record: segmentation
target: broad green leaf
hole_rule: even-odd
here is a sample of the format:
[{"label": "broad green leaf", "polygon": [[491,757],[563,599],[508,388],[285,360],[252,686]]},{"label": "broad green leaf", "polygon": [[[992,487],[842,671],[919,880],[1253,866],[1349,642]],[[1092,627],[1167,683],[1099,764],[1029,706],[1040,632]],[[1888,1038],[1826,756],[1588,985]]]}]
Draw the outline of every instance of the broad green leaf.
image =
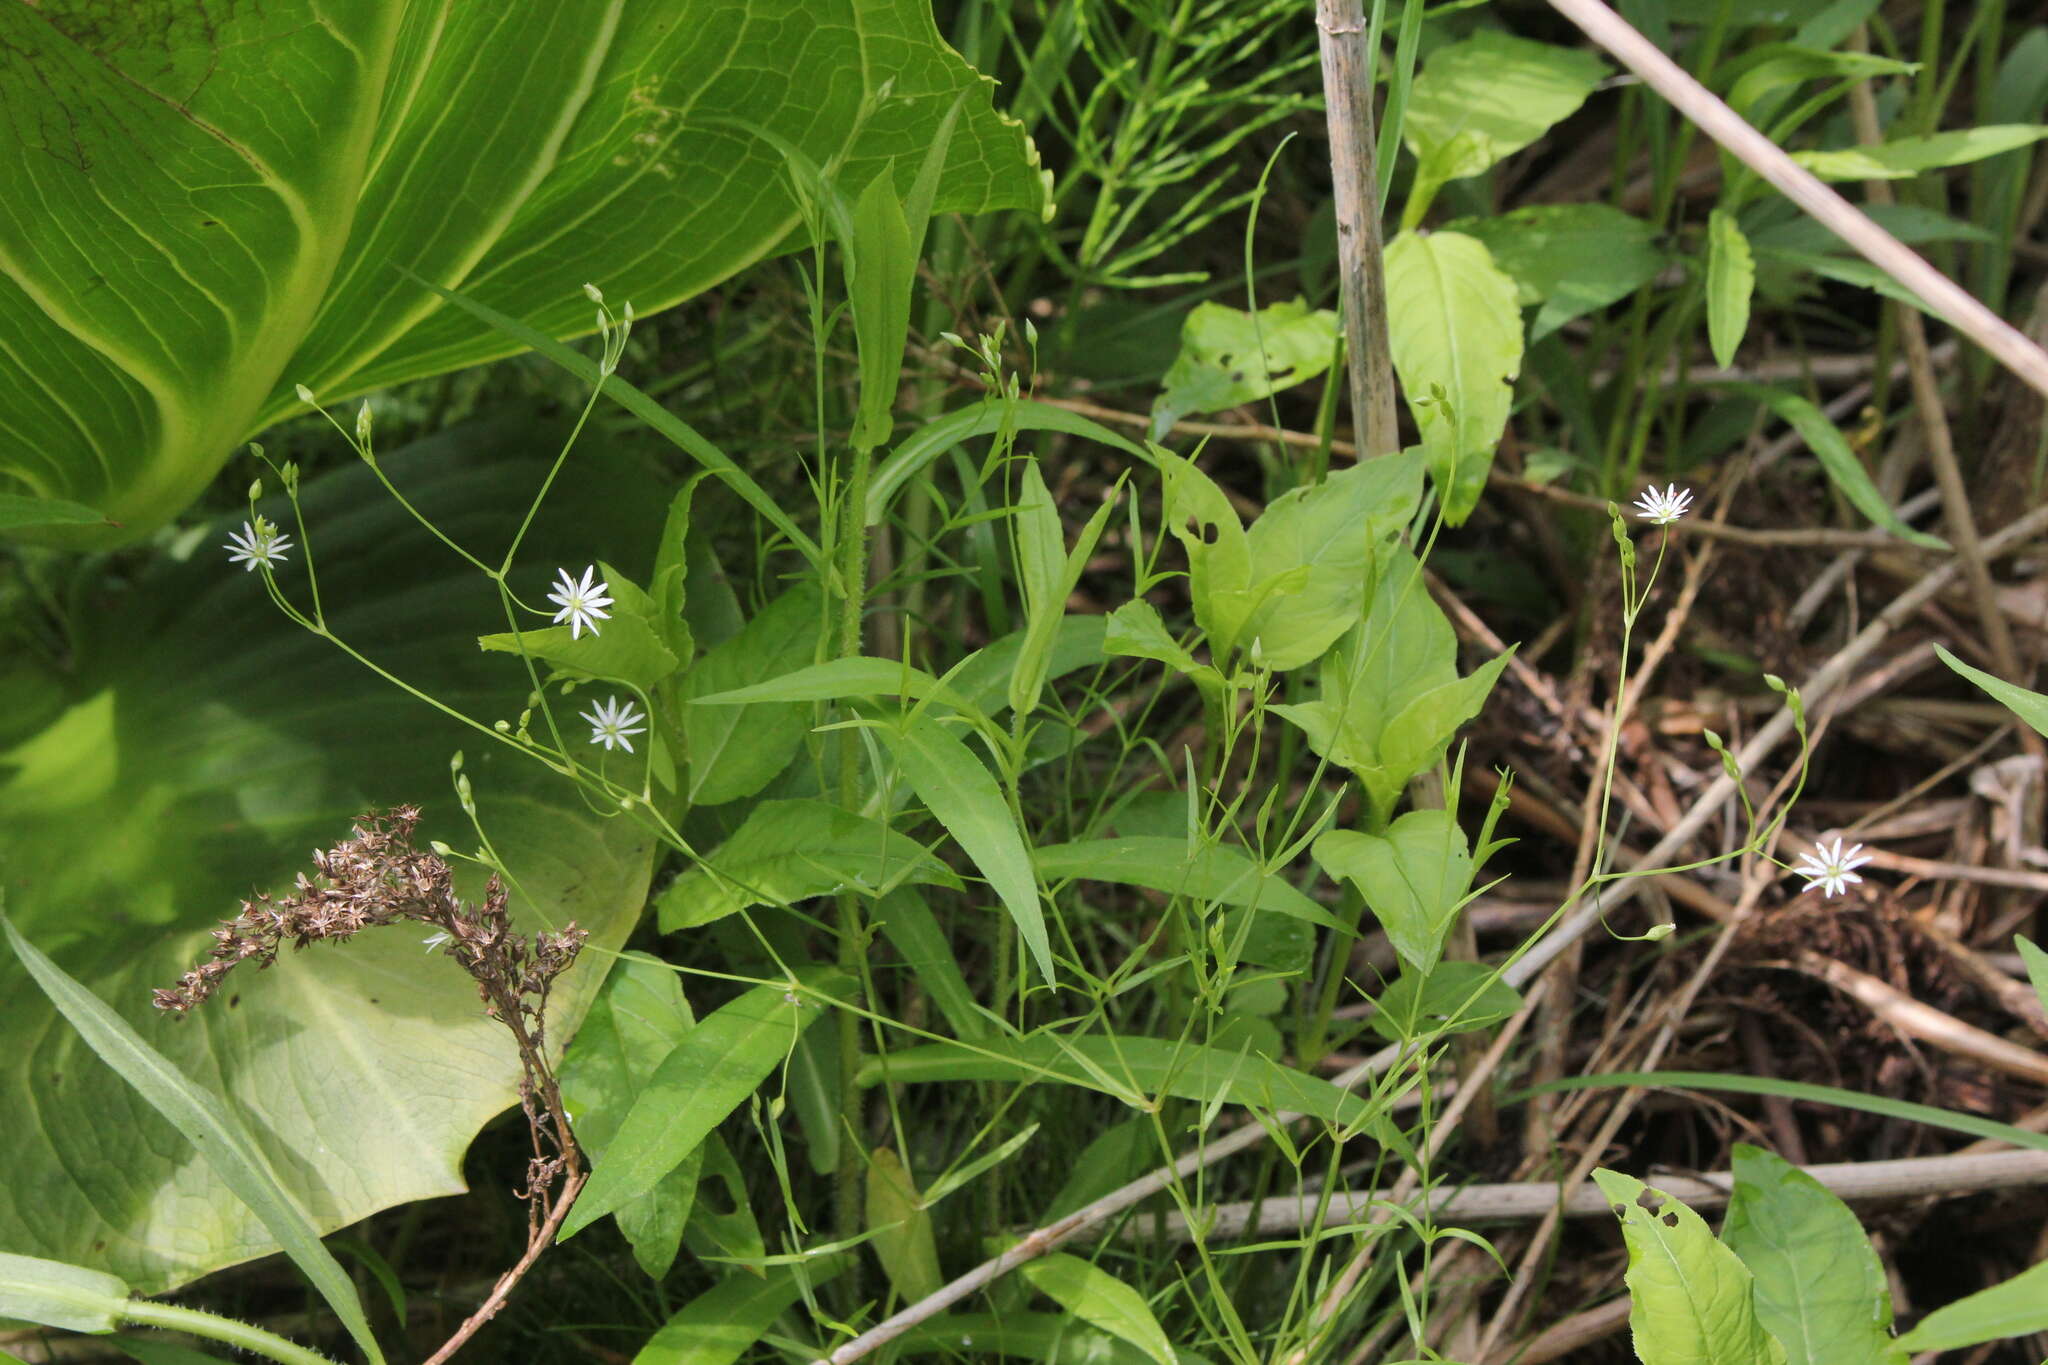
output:
[{"label": "broad green leaf", "polygon": [[1619,1214],[1630,1258],[1625,1277],[1632,1298],[1630,1322],[1635,1352],[1644,1365],[1786,1365],[1786,1352],[1759,1322],[1754,1301],[1752,1276],[1735,1253],[1715,1240],[1704,1221],[1680,1201],[1633,1178],[1610,1170],[1596,1169],[1592,1177]]},{"label": "broad green leaf", "polygon": [[[682,707],[681,722],[690,762],[685,792],[693,804],[716,805],[756,794],[790,763],[813,722],[811,708],[802,701],[768,701],[752,704]],[[822,596],[813,582],[794,585],[761,609],[736,635],[713,648],[685,675],[679,692],[687,701],[727,693],[755,678],[784,676],[813,662],[824,624]]]},{"label": "broad green leaf", "polygon": [[[659,961],[628,953],[618,960],[558,1067],[562,1098],[574,1125],[578,1142],[592,1159],[602,1161],[623,1120],[660,1064],[696,1024],[675,971]],[[672,1265],[693,1206],[702,1148],[665,1175],[648,1193],[618,1209],[615,1216],[642,1269],[658,1282]]]},{"label": "broad green leaf", "polygon": [[799,969],[797,986],[773,984],[756,987],[699,1021],[650,1075],[562,1226],[564,1238],[648,1192],[695,1151],[716,1126],[751,1095],[787,1055],[800,1033],[825,1014],[823,1000],[845,987],[845,978],[831,970]]},{"label": "broad green leaf", "polygon": [[1418,161],[1417,179],[1402,226],[1417,227],[1438,187],[1447,181],[1478,174],[1531,143],[1578,109],[1608,72],[1605,64],[1590,53],[1535,42],[1490,29],[1435,50],[1414,79],[1400,133]]},{"label": "broad green leaf", "polygon": [[2048,126],[2028,125],[1996,125],[1904,138],[1881,144],[1829,151],[1795,152],[1792,158],[1823,180],[1903,179],[1928,171],[1970,163],[2029,145],[2048,136]]},{"label": "broad green leaf", "polygon": [[1205,667],[1171,635],[1155,607],[1142,599],[1134,599],[1121,605],[1109,615],[1103,649],[1106,654],[1124,657],[1146,658],[1163,663],[1178,673],[1189,675],[1202,671]]},{"label": "broad green leaf", "polygon": [[[1449,524],[1461,525],[1476,505],[1505,425],[1524,346],[1515,282],[1496,266],[1483,243],[1455,231],[1421,232],[1401,232],[1385,251],[1391,357],[1419,429]],[[1441,387],[1451,408],[1448,415],[1428,399]]]},{"label": "broad green leaf", "polygon": [[1192,462],[1155,446],[1152,453],[1164,479],[1163,520],[1181,544],[1189,564],[1190,590],[1195,618],[1208,637],[1210,652],[1218,660],[1227,659],[1239,645],[1241,633],[1256,603],[1249,544],[1239,515],[1222,489]]},{"label": "broad green leaf", "polygon": [[965,851],[995,891],[1048,984],[1056,978],[1030,853],[1010,808],[993,776],[954,732],[926,711],[879,724],[875,729],[908,782],[929,811]]},{"label": "broad green leaf", "polygon": [[1754,260],[1749,243],[1731,212],[1717,208],[1709,216],[1706,297],[1710,343],[1717,366],[1731,366],[1747,327],[1755,278]]},{"label": "broad green leaf", "polygon": [[633,1358],[633,1365],[732,1365],[769,1332],[778,1318],[802,1299],[806,1287],[827,1281],[847,1264],[846,1258],[823,1258],[800,1267],[774,1267],[762,1278],[736,1273],[698,1296],[673,1315]]},{"label": "broad green leaf", "polygon": [[242,1119],[158,1052],[114,1010],[22,936],[9,919],[0,914],[0,929],[17,959],[94,1055],[120,1075],[144,1102],[176,1128],[230,1193],[255,1215],[320,1294],[373,1365],[383,1360],[352,1281],[325,1247],[307,1215],[255,1143]]},{"label": "broad green leaf", "polygon": [[1384,559],[1421,503],[1424,451],[1412,449],[1340,469],[1315,485],[1294,489],[1269,503],[1247,532],[1251,606],[1243,627],[1247,645],[1257,642],[1264,666],[1279,671],[1291,670],[1320,658],[1359,617],[1375,564]]},{"label": "broad green leaf", "polygon": [[[530,684],[518,660],[476,650],[476,629],[504,617],[494,588],[424,532],[362,466],[306,482],[301,493],[330,628],[380,666],[477,719],[483,732],[453,723],[283,618],[267,599],[261,575],[230,569],[218,549],[227,528],[206,527],[195,558],[125,572],[120,595],[73,619],[72,710],[43,732],[34,767],[0,776],[0,872],[17,926],[188,1076],[250,1119],[253,1139],[317,1230],[332,1231],[394,1204],[462,1192],[463,1149],[488,1119],[516,1102],[519,1066],[508,1032],[483,1015],[467,975],[401,927],[285,955],[268,971],[243,968],[191,1019],[166,1018],[149,1005],[149,988],[170,984],[212,946],[208,931],[257,888],[281,889],[362,812],[414,800],[427,809],[420,835],[473,849],[476,837],[449,790],[449,756],[464,749],[482,826],[507,859],[517,931],[580,923],[595,957],[618,945],[643,906],[654,842],[631,818],[599,818],[569,784],[489,731],[492,720],[517,718]],[[60,1022],[10,958],[0,961],[0,1110],[9,1113],[9,1180],[0,1184],[0,1247],[104,1268],[150,1294],[279,1248],[193,1150]],[[383,470],[424,514],[478,556],[495,561],[561,447],[565,425],[511,411],[381,458]],[[541,600],[555,566],[589,555],[588,526],[606,526],[606,551],[628,565],[651,550],[666,492],[589,436],[535,522],[511,583],[524,601]],[[571,1034],[603,975],[584,963],[556,983],[549,1017],[555,1038]],[[295,550],[277,581],[291,599],[306,603],[303,555]],[[580,758],[589,732],[552,701]],[[480,896],[482,875],[461,874],[461,894]],[[289,525],[289,510],[270,503],[263,513]]]},{"label": "broad green leaf", "polygon": [[768,1251],[752,1209],[746,1174],[716,1131],[701,1146],[702,1184],[717,1187],[713,1197],[697,1199],[693,1204],[690,1221],[684,1237],[693,1254],[703,1258],[718,1257],[737,1262],[759,1277]]},{"label": "broad green leaf", "polygon": [[1897,1342],[1907,1352],[1936,1351],[1964,1348],[1986,1342],[2024,1336],[2048,1330],[2048,1261],[2044,1261],[2001,1283],[1932,1312]]},{"label": "broad green leaf", "polygon": [[1081,1320],[1133,1344],[1158,1365],[1177,1365],[1174,1351],[1144,1297],[1136,1289],[1087,1260],[1056,1251],[1025,1263],[1018,1272],[1035,1288]]},{"label": "broad green leaf", "polygon": [[1323,833],[1312,846],[1314,859],[1331,877],[1351,880],[1382,927],[1408,970],[1427,977],[1437,965],[1445,938],[1470,886],[1475,868],[1466,840],[1452,813],[1439,809],[1410,811],[1395,820],[1384,835],[1338,830]]},{"label": "broad green leaf", "polygon": [[1336,316],[1332,310],[1310,310],[1303,300],[1273,304],[1254,313],[1211,302],[1199,303],[1183,321],[1179,353],[1163,378],[1163,391],[1153,405],[1150,437],[1161,440],[1177,420],[1191,413],[1210,413],[1256,401],[1322,374],[1329,366],[1336,341]]},{"label": "broad green leaf", "polygon": [[1250,907],[1290,916],[1342,933],[1342,927],[1332,915],[1277,874],[1267,872],[1239,849],[1207,844],[1191,850],[1185,839],[1154,836],[1126,836],[1039,847],[1034,854],[1040,876],[1048,882],[1077,878],[1133,885],[1216,904]]},{"label": "broad green leaf", "polygon": [[862,1067],[858,1083],[924,1083],[962,1080],[1049,1081],[1100,1091],[1142,1108],[1161,1094],[1208,1103],[1221,1101],[1268,1111],[1300,1112],[1329,1122],[1355,1127],[1364,1124],[1374,1112],[1365,1100],[1333,1084],[1258,1055],[1159,1038],[1092,1035],[1072,1038],[1042,1034],[1023,1038],[988,1038],[972,1044],[944,1042],[901,1049]]},{"label": "broad green leaf", "polygon": [[913,888],[901,886],[876,900],[870,915],[928,993],[958,1037],[971,1041],[985,1036],[989,1030],[988,1019],[953,955],[952,945],[921,895]]},{"label": "broad green leaf", "polygon": [[1906,1353],[1891,1335],[1892,1305],[1884,1268],[1856,1217],[1843,1202],[1810,1175],[1773,1154],[1747,1144],[1735,1144],[1733,1160],[1734,1189],[1722,1235],[1723,1242],[1738,1255],[1754,1277],[1756,1311],[1761,1324],[1785,1349],[1788,1365],[1904,1365]]},{"label": "broad green leaf", "polygon": [[[918,1324],[898,1339],[905,1353],[919,1355],[942,1354],[950,1358],[996,1356],[1037,1361],[1047,1365],[1144,1365],[1153,1358],[1128,1341],[1078,1322],[1072,1313],[1013,1312],[943,1315]],[[1176,1347],[1178,1365],[1209,1365],[1206,1356]]]},{"label": "broad green leaf", "polygon": [[1971,681],[1993,698],[2002,703],[2024,722],[2041,734],[2048,737],[2048,697],[2008,682],[1961,662],[1943,646],[1935,644],[1936,652],[1952,670]]},{"label": "broad green leaf", "polygon": [[40,112],[0,147],[0,258],[0,331],[37,363],[0,398],[0,426],[11,432],[0,492],[80,501],[123,526],[39,530],[52,542],[107,544],[144,535],[182,509],[246,437],[298,407],[292,386],[303,383],[326,401],[509,354],[517,345],[400,273],[457,288],[555,338],[590,331],[589,280],[645,315],[677,303],[802,238],[775,146],[731,125],[740,119],[798,145],[851,192],[892,171],[906,181],[964,93],[935,209],[1041,208],[1047,193],[1027,137],[992,109],[989,87],[942,42],[923,0],[825,0],[802,10],[803,43],[790,46],[790,15],[757,0],[600,0],[564,6],[442,6],[371,0],[340,7],[297,0],[214,13],[169,0],[116,5],[52,0],[0,8],[0,102]]},{"label": "broad green leaf", "polygon": [[1504,661],[1497,658],[1461,680],[1456,667],[1457,641],[1447,617],[1429,596],[1414,555],[1401,548],[1391,554],[1376,583],[1362,624],[1350,631],[1324,659],[1318,674],[1319,696],[1305,702],[1274,705],[1271,710],[1302,729],[1313,751],[1357,775],[1371,803],[1370,823],[1386,823],[1406,782],[1435,763],[1457,727],[1477,711]]},{"label": "broad green leaf", "polygon": [[[1990,245],[1997,243],[1997,235],[1976,224],[1922,205],[1904,203],[1880,204],[1866,202],[1858,206],[1862,212],[1891,234],[1911,246],[1953,241]],[[1781,222],[1750,233],[1752,244],[1759,252],[1767,249],[1818,254],[1829,252],[1848,253],[1849,249],[1833,231],[1809,216],[1799,212]]]},{"label": "broad green leaf", "polygon": [[873,1234],[873,1247],[891,1284],[904,1301],[914,1303],[938,1291],[945,1282],[939,1264],[931,1216],[901,1160],[893,1148],[881,1147],[870,1154],[866,1178],[865,1213],[866,1229]]},{"label": "broad green leaf", "polygon": [[104,1333],[114,1331],[124,1317],[122,1311],[130,1297],[129,1287],[118,1277],[78,1265],[0,1252],[0,1320],[17,1319],[63,1330],[86,1333]]},{"label": "broad green leaf", "polygon": [[2048,1010],[2048,953],[2023,935],[2015,937],[2015,945],[2025,965],[2031,983],[2042,1003],[2044,1010]]},{"label": "broad green leaf", "polygon": [[1571,320],[1621,300],[1652,281],[1668,264],[1668,255],[1658,246],[1655,226],[1602,203],[1532,205],[1495,218],[1460,218],[1445,227],[1476,239],[1486,247],[1496,265],[1516,281],[1521,306],[1540,304],[1528,336],[1532,345]]},{"label": "broad green leaf", "polygon": [[1522,1002],[1520,994],[1503,980],[1496,969],[1475,961],[1441,961],[1424,976],[1407,970],[1382,992],[1368,1021],[1375,1031],[1393,1042],[1407,1041],[1440,1029],[1454,1034],[1484,1028],[1517,1012]]},{"label": "broad green leaf", "polygon": [[1824,470],[1840,492],[1873,523],[1915,544],[1932,549],[1947,550],[1947,543],[1940,538],[1918,531],[1903,523],[1870,479],[1859,457],[1826,414],[1804,397],[1779,388],[1744,382],[1732,382],[1716,386],[1754,398],[1794,428],[1821,462]]},{"label": "broad green leaf", "polygon": [[879,821],[817,799],[767,800],[756,805],[720,848],[676,879],[657,899],[660,928],[665,933],[696,927],[758,904],[789,904],[852,887],[869,894],[906,881],[958,887],[960,879],[916,842]]},{"label": "broad green leaf", "polygon": [[0,494],[0,533],[45,526],[89,526],[106,524],[106,518],[93,508],[62,499],[42,498],[12,494]]}]

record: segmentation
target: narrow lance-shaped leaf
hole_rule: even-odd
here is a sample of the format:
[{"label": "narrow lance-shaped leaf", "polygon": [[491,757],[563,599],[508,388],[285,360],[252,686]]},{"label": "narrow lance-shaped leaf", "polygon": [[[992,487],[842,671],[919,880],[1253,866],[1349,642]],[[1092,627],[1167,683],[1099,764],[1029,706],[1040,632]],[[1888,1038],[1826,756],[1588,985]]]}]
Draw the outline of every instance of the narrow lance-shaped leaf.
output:
[{"label": "narrow lance-shaped leaf", "polygon": [[1011,809],[994,777],[957,736],[926,710],[908,714],[898,723],[885,722],[875,728],[919,798],[973,860],[997,894],[1048,984],[1056,978],[1032,861]]},{"label": "narrow lance-shaped leaf", "polygon": [[1859,457],[1826,414],[1803,396],[1771,386],[1741,382],[1732,382],[1719,386],[1755,399],[1794,428],[1820,461],[1828,477],[1857,510],[1863,513],[1872,523],[1915,544],[1931,549],[1947,550],[1947,543],[1939,538],[1906,526],[1871,480]]},{"label": "narrow lance-shaped leaf", "polygon": [[1143,1296],[1135,1289],[1093,1263],[1068,1254],[1055,1252],[1025,1263],[1020,1272],[1031,1285],[1077,1317],[1138,1347],[1157,1365],[1177,1365],[1174,1350]]},{"label": "narrow lance-shaped leaf", "polygon": [[381,1365],[383,1356],[372,1334],[353,1283],[326,1249],[306,1215],[284,1187],[239,1120],[156,1051],[127,1022],[18,933],[11,920],[0,915],[0,930],[30,975],[92,1049],[188,1140],[240,1201],[253,1211],[321,1294],[373,1365]]},{"label": "narrow lance-shaped leaf", "polygon": [[1709,217],[1706,295],[1710,343],[1717,366],[1731,366],[1747,328],[1756,273],[1750,245],[1731,212],[1716,208]]},{"label": "narrow lance-shaped leaf", "polygon": [[846,979],[831,970],[800,970],[796,986],[768,985],[757,987],[702,1019],[666,1057],[645,1084],[561,1228],[564,1238],[651,1190],[757,1088],[788,1053],[799,1033],[824,1015],[821,999],[842,989]]},{"label": "narrow lance-shaped leaf", "polygon": [[128,1286],[118,1277],[88,1268],[39,1258],[0,1253],[0,1319],[18,1319],[66,1331],[89,1333],[113,1332],[122,1318],[121,1310],[130,1296]]}]

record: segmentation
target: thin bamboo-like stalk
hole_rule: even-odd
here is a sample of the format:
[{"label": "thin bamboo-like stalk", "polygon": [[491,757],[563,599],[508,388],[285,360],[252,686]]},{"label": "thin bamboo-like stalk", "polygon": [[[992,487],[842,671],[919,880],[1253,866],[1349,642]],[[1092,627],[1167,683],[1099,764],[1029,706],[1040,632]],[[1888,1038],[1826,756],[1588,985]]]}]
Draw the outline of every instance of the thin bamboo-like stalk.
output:
[{"label": "thin bamboo-like stalk", "polygon": [[1350,398],[1360,454],[1369,457],[1392,453],[1399,448],[1392,365],[1387,330],[1386,297],[1375,149],[1372,67],[1361,0],[1317,0],[1317,18],[1328,126]]}]

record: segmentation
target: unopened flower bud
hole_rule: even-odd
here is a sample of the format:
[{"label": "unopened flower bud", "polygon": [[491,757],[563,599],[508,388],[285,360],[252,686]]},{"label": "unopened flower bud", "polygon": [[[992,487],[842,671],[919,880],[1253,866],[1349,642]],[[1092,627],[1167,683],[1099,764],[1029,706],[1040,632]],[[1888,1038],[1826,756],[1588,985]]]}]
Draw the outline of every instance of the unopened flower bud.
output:
[{"label": "unopened flower bud", "polygon": [[308,387],[302,384],[296,384],[294,389],[295,394],[300,401],[310,406],[316,405],[315,395]]}]

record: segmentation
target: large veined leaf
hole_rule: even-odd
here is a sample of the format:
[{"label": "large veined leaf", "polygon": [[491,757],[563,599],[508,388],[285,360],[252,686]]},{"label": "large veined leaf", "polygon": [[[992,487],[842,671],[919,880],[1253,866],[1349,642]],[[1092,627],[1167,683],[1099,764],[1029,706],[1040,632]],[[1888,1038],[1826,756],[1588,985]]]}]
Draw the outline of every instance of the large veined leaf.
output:
[{"label": "large veined leaf", "polygon": [[0,492],[86,503],[126,529],[45,526],[40,535],[59,544],[98,544],[141,533],[175,515],[217,471],[240,440],[294,407],[297,383],[328,399],[505,355],[516,346],[433,295],[419,280],[455,289],[558,337],[592,330],[587,281],[644,314],[674,304],[786,245],[800,220],[774,139],[831,168],[848,198],[886,168],[905,192],[945,115],[965,91],[935,206],[940,212],[1042,206],[1046,196],[1027,137],[993,110],[986,84],[940,41],[927,0],[587,0],[572,4],[464,4],[449,0],[239,0],[201,7],[175,0],[50,0],[0,6],[0,104],[15,112],[0,146],[0,363],[19,374],[0,388]]},{"label": "large veined leaf", "polygon": [[[15,922],[195,1081],[218,1094],[247,1121],[272,1168],[319,1229],[333,1229],[394,1203],[463,1190],[460,1155],[479,1126],[514,1100],[519,1067],[508,1035],[479,1011],[474,987],[455,965],[398,927],[237,970],[216,997],[182,1020],[157,1014],[148,998],[204,953],[208,928],[254,889],[283,884],[365,810],[411,800],[427,808],[422,834],[468,850],[477,843],[450,789],[449,755],[463,748],[482,823],[514,877],[514,922],[526,930],[578,920],[598,951],[618,945],[643,906],[654,846],[628,819],[599,820],[564,781],[478,732],[461,728],[285,620],[265,597],[261,576],[229,567],[214,526],[188,560],[92,588],[75,618],[72,706],[40,733],[0,754],[0,871]],[[10,960],[0,963],[0,1106],[8,1115],[9,1179],[0,1185],[0,1250],[104,1268],[147,1293],[276,1249],[270,1237],[174,1130],[91,1053]],[[505,622],[495,592],[356,468],[308,484],[304,498],[321,591],[334,633],[438,699],[484,721],[516,715],[530,683],[518,660],[475,649],[478,629]],[[555,449],[561,430],[523,417],[455,431],[383,461],[395,483],[457,541],[486,556],[500,552]],[[599,556],[640,568],[659,529],[660,495],[595,450],[579,449],[530,535],[514,583],[525,601],[539,601],[552,566]],[[552,1017],[558,1040],[573,1026],[604,972],[584,962],[558,983]],[[304,545],[293,547],[278,583],[294,600],[306,601]],[[566,714],[571,743],[587,734]]]}]

